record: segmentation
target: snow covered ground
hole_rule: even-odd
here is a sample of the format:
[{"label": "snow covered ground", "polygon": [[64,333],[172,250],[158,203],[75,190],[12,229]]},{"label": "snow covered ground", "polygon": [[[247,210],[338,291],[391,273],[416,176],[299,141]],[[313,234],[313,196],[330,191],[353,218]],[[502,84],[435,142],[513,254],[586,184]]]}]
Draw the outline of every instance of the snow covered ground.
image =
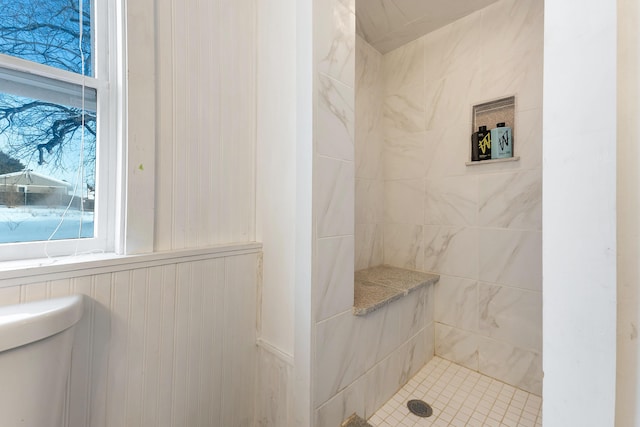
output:
[{"label": "snow covered ground", "polygon": [[[10,208],[0,205],[0,243],[39,241],[48,240],[51,236],[51,240],[57,240],[80,237],[93,237],[94,217],[93,212],[82,212],[70,209],[65,213],[65,209],[33,206]],[[59,225],[58,231],[52,235]]]}]

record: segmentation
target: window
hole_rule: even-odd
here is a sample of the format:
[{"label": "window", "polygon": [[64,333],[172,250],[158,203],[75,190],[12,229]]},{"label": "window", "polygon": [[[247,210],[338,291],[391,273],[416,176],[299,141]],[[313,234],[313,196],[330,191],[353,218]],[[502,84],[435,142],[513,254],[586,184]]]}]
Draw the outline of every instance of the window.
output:
[{"label": "window", "polygon": [[114,46],[109,41],[109,33],[114,33],[108,0],[0,0],[0,135],[0,260],[38,257],[109,250],[113,247],[115,141],[114,87],[109,78],[114,73],[108,50]]}]

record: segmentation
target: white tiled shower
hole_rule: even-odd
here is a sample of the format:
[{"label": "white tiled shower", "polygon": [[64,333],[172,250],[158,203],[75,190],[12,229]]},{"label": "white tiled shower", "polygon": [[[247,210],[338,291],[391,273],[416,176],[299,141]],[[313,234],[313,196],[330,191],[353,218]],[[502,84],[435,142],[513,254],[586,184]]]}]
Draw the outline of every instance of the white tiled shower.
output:
[{"label": "white tiled shower", "polygon": [[[502,0],[382,56],[358,35],[357,41],[356,154],[356,268],[382,263],[437,273],[442,276],[435,290],[435,354],[528,391],[541,395],[542,310],[541,267],[542,95],[543,1]],[[515,154],[521,157],[517,162],[468,166],[471,128],[471,105],[511,95],[516,95]]]},{"label": "white tiled shower", "polygon": [[[382,56],[357,35],[355,42],[355,94],[348,83],[320,73],[318,128],[325,126],[316,141],[318,244],[318,271],[320,280],[315,283],[317,306],[314,399],[316,425],[334,425],[355,412],[367,418],[434,354],[536,394],[541,395],[541,180],[542,2],[503,0]],[[351,271],[382,263],[438,273],[442,281],[422,299],[394,303],[369,318],[357,319],[350,313],[351,295],[345,291],[351,289]],[[510,95],[517,96],[516,155],[522,156],[519,162],[466,167],[469,158],[472,104]],[[332,21],[337,46],[348,42],[353,16],[339,5]],[[317,58],[343,64],[353,60],[350,56],[329,55],[349,49],[332,49]],[[346,211],[343,205],[355,177],[355,212]],[[353,136],[351,120],[355,120],[355,159],[343,148]],[[355,265],[345,260],[354,231]],[[355,213],[355,229],[345,225]],[[390,325],[411,325],[408,331]],[[355,112],[348,99],[355,95]],[[487,31],[487,23],[492,21],[494,32]]]}]

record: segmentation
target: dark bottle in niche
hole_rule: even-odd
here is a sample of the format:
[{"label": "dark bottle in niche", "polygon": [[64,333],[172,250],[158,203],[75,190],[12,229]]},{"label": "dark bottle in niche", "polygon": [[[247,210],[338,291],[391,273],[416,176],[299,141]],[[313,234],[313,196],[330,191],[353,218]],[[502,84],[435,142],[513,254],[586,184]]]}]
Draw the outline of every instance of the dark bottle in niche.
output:
[{"label": "dark bottle in niche", "polygon": [[472,134],[471,149],[471,161],[478,161],[487,160],[491,159],[491,132],[487,130],[486,126],[480,126],[478,131]]}]

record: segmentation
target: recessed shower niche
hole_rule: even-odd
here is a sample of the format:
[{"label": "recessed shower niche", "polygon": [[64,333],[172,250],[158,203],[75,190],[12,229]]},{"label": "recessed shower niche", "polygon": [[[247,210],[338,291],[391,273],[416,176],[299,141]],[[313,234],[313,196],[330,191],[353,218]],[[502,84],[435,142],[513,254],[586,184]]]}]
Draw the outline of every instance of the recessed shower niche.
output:
[{"label": "recessed shower niche", "polygon": [[[469,159],[466,163],[467,166],[501,162],[516,161],[521,157],[515,155],[515,143],[516,101],[515,96],[509,96],[487,102],[480,103],[472,106],[472,120],[471,131],[472,139],[470,147]],[[491,150],[490,142],[483,144],[482,137],[491,133],[492,129],[496,129],[501,126],[510,131],[511,155],[499,158],[490,157],[483,160],[482,155],[483,149],[487,150]],[[474,153],[474,149],[479,149],[480,153],[480,157],[478,160],[478,153]],[[474,141],[478,134],[481,136],[479,140]],[[480,145],[480,148],[475,146]]]}]

